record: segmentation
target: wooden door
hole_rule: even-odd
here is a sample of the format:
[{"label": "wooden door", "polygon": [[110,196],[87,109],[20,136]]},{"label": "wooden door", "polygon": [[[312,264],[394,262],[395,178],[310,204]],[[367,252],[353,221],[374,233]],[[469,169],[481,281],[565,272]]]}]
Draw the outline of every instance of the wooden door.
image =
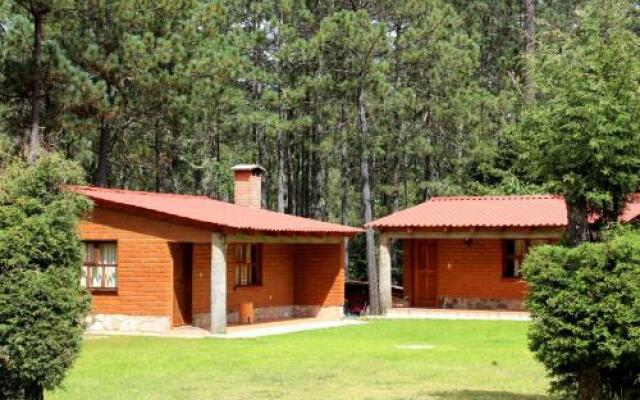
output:
[{"label": "wooden door", "polygon": [[191,324],[192,320],[192,265],[193,245],[189,243],[177,243],[172,245],[172,254],[174,266],[174,283],[173,326],[181,326]]},{"label": "wooden door", "polygon": [[414,253],[414,275],[413,279],[414,285],[414,305],[420,307],[437,307],[437,242],[433,241],[416,241]]}]

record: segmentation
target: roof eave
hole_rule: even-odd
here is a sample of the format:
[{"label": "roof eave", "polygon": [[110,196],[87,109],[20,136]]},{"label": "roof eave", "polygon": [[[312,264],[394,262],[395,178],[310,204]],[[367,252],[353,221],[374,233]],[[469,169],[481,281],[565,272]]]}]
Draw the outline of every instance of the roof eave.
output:
[{"label": "roof eave", "polygon": [[229,234],[241,232],[250,232],[253,234],[259,234],[273,236],[281,235],[298,236],[328,236],[353,237],[363,232],[363,230],[358,228],[348,227],[350,229],[343,231],[336,230],[332,231],[319,230],[315,231],[311,230],[304,231],[283,229],[259,229],[248,227],[236,226],[212,223],[194,219],[134,205],[121,203],[94,197],[84,194],[88,197],[97,205],[104,208],[131,213],[145,217],[194,227],[205,230],[223,232]]},{"label": "roof eave", "polygon": [[550,224],[528,225],[436,225],[432,226],[414,225],[387,225],[377,224],[375,225],[368,225],[373,229],[386,232],[393,231],[432,231],[455,230],[463,231],[484,230],[497,230],[518,229],[522,230],[547,229],[567,229],[567,224]]}]

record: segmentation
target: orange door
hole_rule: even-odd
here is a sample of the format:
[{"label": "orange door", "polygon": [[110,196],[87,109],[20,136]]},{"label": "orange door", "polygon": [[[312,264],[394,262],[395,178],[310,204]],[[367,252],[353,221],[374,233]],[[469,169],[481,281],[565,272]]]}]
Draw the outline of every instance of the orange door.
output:
[{"label": "orange door", "polygon": [[172,254],[174,265],[174,287],[173,326],[181,326],[190,324],[192,322],[191,313],[192,291],[192,260],[193,248],[192,244],[186,243],[172,244]]},{"label": "orange door", "polygon": [[437,261],[436,248],[437,242],[433,241],[417,241],[416,244],[414,263],[414,295],[415,293],[414,305],[420,307],[435,307],[437,304]]}]

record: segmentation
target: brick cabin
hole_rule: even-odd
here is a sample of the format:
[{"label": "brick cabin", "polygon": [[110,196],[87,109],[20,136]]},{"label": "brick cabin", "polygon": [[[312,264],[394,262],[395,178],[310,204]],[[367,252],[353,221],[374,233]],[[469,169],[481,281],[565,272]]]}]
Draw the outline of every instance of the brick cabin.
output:
[{"label": "brick cabin", "polygon": [[223,334],[228,323],[238,323],[240,318],[263,320],[302,317],[340,318],[343,312],[344,294],[344,238],[356,235],[360,229],[278,213],[261,209],[261,183],[264,170],[257,165],[242,165],[234,168],[235,184],[235,205],[199,196],[153,193],[91,187],[73,187],[75,192],[88,196],[95,204],[92,214],[80,224],[79,231],[86,248],[82,282],[92,292],[92,330],[136,332],[163,332],[175,327],[191,325]]},{"label": "brick cabin", "polygon": [[[380,236],[380,255],[379,259],[381,302],[385,310],[391,308],[391,241],[397,239],[402,240],[403,254],[404,306],[441,308],[522,310],[528,284],[520,278],[520,268],[528,250],[534,246],[558,241],[564,233],[567,225],[567,211],[564,198],[548,195],[534,196],[485,196],[437,197],[416,206],[374,221],[369,226],[377,230]],[[636,195],[631,200],[621,218],[623,222],[637,221],[640,214],[640,197]]]}]

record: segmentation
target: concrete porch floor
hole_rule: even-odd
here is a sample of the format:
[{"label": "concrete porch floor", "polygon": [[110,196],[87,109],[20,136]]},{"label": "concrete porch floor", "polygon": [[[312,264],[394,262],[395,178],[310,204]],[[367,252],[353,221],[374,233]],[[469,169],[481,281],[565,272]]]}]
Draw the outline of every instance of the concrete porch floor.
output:
[{"label": "concrete porch floor", "polygon": [[347,319],[299,318],[265,321],[244,325],[231,325],[227,327],[227,334],[212,335],[208,330],[191,326],[176,327],[167,332],[162,333],[144,332],[103,332],[97,331],[87,332],[86,335],[91,336],[141,336],[175,338],[192,339],[211,337],[226,339],[237,339],[254,338],[298,332],[363,324],[367,322],[353,319]]},{"label": "concrete porch floor", "polygon": [[404,307],[402,308],[393,308],[389,310],[383,318],[396,319],[434,319],[457,320],[497,320],[520,321],[531,321],[529,312],[523,311],[493,310],[473,310],[451,309],[421,308]]}]

